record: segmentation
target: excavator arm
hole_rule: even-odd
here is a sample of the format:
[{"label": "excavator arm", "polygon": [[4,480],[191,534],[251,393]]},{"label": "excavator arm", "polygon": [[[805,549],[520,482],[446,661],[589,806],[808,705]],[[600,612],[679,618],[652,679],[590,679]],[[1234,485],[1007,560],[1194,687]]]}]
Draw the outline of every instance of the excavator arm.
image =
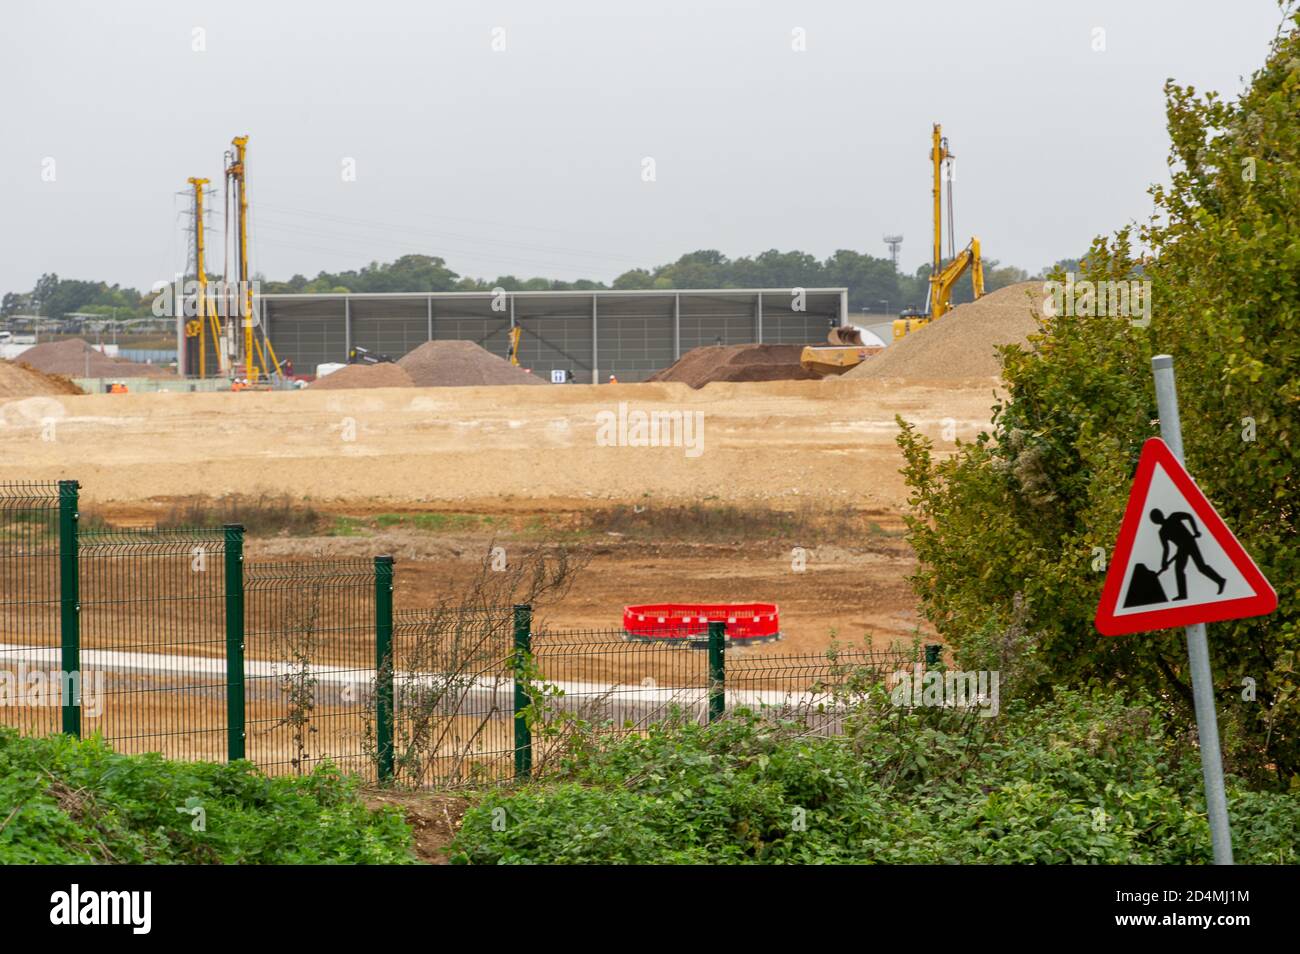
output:
[{"label": "excavator arm", "polygon": [[509,336],[509,361],[511,365],[519,366],[519,359],[518,355],[522,329],[520,326],[516,325],[510,329]]},{"label": "excavator arm", "polygon": [[974,298],[978,300],[984,295],[984,276],[979,242],[978,238],[972,238],[970,244],[954,258],[935,276],[931,278],[929,313],[930,321],[939,318],[952,308],[951,301],[952,290],[968,268],[971,269]]}]

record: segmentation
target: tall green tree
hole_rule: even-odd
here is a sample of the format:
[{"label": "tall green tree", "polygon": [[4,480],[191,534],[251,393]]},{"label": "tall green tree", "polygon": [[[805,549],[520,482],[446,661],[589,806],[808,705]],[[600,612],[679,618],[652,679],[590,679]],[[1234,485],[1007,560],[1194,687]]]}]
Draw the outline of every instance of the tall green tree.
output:
[{"label": "tall green tree", "polygon": [[1175,359],[1188,468],[1279,592],[1279,610],[1270,617],[1209,626],[1217,696],[1232,770],[1285,784],[1300,784],[1300,694],[1296,675],[1300,636],[1300,174],[1300,16],[1288,12],[1286,26],[1244,94],[1233,103],[1171,82],[1166,86],[1171,182],[1152,189],[1156,210],[1148,226],[1095,240],[1077,277],[1092,281],[1146,278],[1153,292],[1151,321],[1066,314],[1052,319],[1029,349],[1008,348],[1003,371],[1008,396],[997,405],[990,430],[945,460],[910,426],[900,436],[914,508],[908,527],[921,564],[914,582],[926,615],[969,668],[1000,666],[1017,644],[1022,689],[1048,695],[1055,685],[1113,684],[1145,689],[1183,704],[1183,728],[1191,724],[1190,685],[1181,630],[1112,639],[1098,636],[1091,622],[1142,442],[1159,433],[1150,367],[1151,355],[1167,352]]}]

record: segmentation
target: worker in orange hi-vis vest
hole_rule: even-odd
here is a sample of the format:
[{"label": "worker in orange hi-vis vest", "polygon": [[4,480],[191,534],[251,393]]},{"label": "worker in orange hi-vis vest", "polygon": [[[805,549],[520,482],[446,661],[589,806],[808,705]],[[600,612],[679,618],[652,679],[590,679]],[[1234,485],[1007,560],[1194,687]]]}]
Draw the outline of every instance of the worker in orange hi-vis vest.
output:
[{"label": "worker in orange hi-vis vest", "polygon": [[617,385],[618,381],[615,375],[611,373],[609,376],[608,383]]}]

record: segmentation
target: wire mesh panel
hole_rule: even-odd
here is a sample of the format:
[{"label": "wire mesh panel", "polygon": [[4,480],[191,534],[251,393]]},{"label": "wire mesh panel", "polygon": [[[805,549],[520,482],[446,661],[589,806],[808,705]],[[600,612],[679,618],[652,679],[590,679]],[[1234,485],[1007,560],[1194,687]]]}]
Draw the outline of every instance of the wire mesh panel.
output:
[{"label": "wire mesh panel", "polygon": [[121,753],[159,752],[170,758],[220,760],[226,758],[225,577],[223,531],[206,529],[152,530],[118,529],[83,532],[79,539],[81,610],[82,734],[100,733]]},{"label": "wire mesh panel", "polygon": [[60,678],[59,488],[57,483],[23,483],[0,483],[0,703],[0,725],[12,726],[27,734],[40,735],[59,731],[61,694],[51,683]]},{"label": "wire mesh panel", "polygon": [[902,652],[861,649],[836,649],[822,654],[728,653],[726,670],[726,706],[731,711],[742,708],[773,718],[801,721],[811,729],[827,734],[839,732],[852,705],[890,674],[912,664],[912,655]]},{"label": "wire mesh panel", "polygon": [[246,755],[270,774],[306,773],[327,759],[343,770],[373,778],[376,605],[374,564],[368,560],[343,560],[296,563],[248,563],[244,571],[245,645]]},{"label": "wire mesh panel", "polygon": [[544,707],[552,713],[562,713],[618,731],[636,732],[655,722],[680,719],[703,722],[707,719],[709,676],[707,639],[679,634],[660,640],[627,641],[622,630],[580,630],[534,633],[531,647],[540,681],[550,687]]},{"label": "wire mesh panel", "polygon": [[514,770],[514,642],[512,609],[442,607],[398,612],[394,621],[395,719],[395,776],[408,784],[452,785],[510,779]]}]

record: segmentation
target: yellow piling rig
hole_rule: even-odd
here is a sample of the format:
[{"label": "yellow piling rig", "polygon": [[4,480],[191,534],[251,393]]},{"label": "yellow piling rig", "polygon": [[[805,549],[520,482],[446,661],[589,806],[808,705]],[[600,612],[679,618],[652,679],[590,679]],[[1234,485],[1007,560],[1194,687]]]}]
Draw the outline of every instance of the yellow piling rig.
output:
[{"label": "yellow piling rig", "polygon": [[[984,295],[984,278],[979,239],[974,236],[962,252],[952,255],[946,267],[942,263],[943,248],[942,171],[944,164],[955,158],[942,131],[941,124],[935,123],[932,128],[932,145],[930,157],[932,165],[933,247],[927,311],[923,316],[907,311],[893,323],[893,335],[896,340],[940,317],[952,309],[951,296],[954,286],[967,269],[971,269],[974,298],[978,299]],[[950,191],[949,196],[949,225],[950,245],[954,227]]]},{"label": "yellow piling rig", "polygon": [[[253,291],[249,273],[248,250],[248,201],[246,179],[246,151],[249,137],[245,135],[232,138],[234,150],[231,162],[226,166],[226,174],[233,182],[237,199],[238,247],[238,277],[242,290],[240,309],[242,313],[244,337],[244,363],[246,376],[250,384],[256,384],[260,368],[262,376],[269,378],[271,374],[270,367],[277,375],[282,371],[269,340],[265,340],[266,350],[262,350],[262,342],[256,340],[253,330]],[[269,354],[270,360],[269,365],[266,359]]]},{"label": "yellow piling rig", "polygon": [[211,333],[214,353],[220,361],[222,331],[219,317],[215,311],[208,308],[206,269],[206,252],[204,226],[203,188],[211,181],[205,178],[191,177],[187,180],[193,187],[196,229],[196,272],[198,291],[196,304],[198,328],[197,340],[199,359],[199,378],[206,377],[206,336]]}]

